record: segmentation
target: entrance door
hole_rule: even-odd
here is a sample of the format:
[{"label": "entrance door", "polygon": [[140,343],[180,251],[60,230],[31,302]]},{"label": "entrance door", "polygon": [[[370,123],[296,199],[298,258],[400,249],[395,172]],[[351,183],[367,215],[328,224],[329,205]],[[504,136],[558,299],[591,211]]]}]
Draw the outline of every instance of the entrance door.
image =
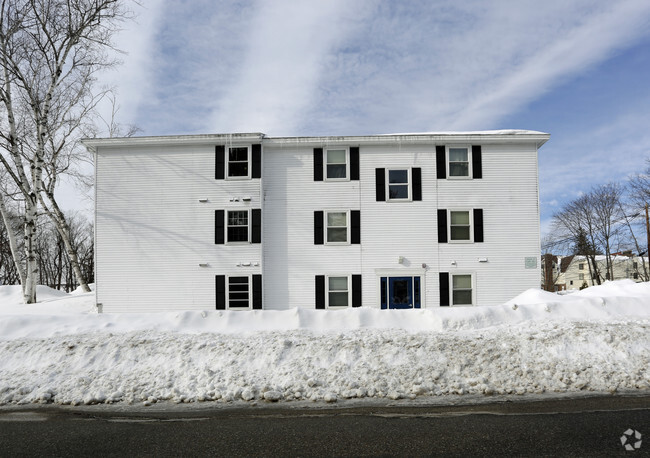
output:
[{"label": "entrance door", "polygon": [[381,309],[403,309],[420,308],[420,277],[381,277]]}]

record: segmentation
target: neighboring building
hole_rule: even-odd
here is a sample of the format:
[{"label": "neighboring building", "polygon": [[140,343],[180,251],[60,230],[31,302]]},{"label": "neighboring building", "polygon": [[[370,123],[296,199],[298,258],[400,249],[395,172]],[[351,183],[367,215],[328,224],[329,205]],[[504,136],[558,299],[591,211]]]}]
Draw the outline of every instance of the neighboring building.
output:
[{"label": "neighboring building", "polygon": [[[581,255],[572,256],[556,257],[560,260],[555,282],[555,291],[570,290],[576,290],[587,287],[598,285],[593,267],[591,271],[586,257]],[[630,279],[639,282],[644,281],[644,263],[649,272],[647,259],[629,254],[616,254],[611,257],[613,276],[612,280]],[[606,257],[599,254],[596,258],[596,265],[601,278],[601,283],[610,279],[607,273],[607,264]],[[546,281],[543,275],[541,280]]]},{"label": "neighboring building", "polygon": [[540,261],[537,149],[548,140],[549,134],[530,131],[491,131],[483,132],[324,137],[268,137],[260,133],[129,138],[88,139],[83,142],[96,156],[96,293],[104,311],[155,311],[201,309],[258,309],[374,307],[401,308],[501,304],[529,288],[539,288]]}]

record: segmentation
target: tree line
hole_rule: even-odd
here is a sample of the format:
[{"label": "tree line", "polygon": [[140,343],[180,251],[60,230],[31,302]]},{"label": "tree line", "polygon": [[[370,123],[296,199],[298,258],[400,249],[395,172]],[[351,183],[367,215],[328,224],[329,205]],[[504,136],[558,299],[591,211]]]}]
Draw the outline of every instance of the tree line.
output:
[{"label": "tree line", "polygon": [[[58,290],[73,291],[79,284],[66,251],[64,242],[54,223],[45,215],[40,215],[37,219],[36,251],[38,262],[38,284],[45,285]],[[66,218],[70,229],[70,237],[71,243],[77,254],[77,258],[80,269],[85,279],[90,283],[94,282],[94,262],[93,225],[83,214],[67,214]],[[1,225],[0,230],[0,285],[11,285],[20,283],[20,276],[9,245],[9,236],[6,225]],[[22,225],[22,217],[18,214],[9,214],[9,226],[15,231],[19,231]],[[18,252],[21,257],[18,262],[24,265],[24,258],[25,252],[22,243],[22,239],[17,239],[18,247]]]},{"label": "tree line", "polygon": [[[71,279],[86,292],[93,272],[88,265],[88,242],[80,241],[88,223],[81,223],[63,211],[56,196],[57,187],[64,175],[82,182],[89,180],[80,172],[79,164],[92,160],[79,142],[80,138],[97,136],[97,105],[110,91],[95,88],[98,73],[117,64],[111,53],[113,46],[111,40],[121,23],[130,17],[126,4],[128,0],[0,0],[0,213],[4,230],[2,242],[3,282],[22,284],[24,303],[36,302],[36,285],[40,282],[70,287]],[[115,132],[112,120],[108,131]]]},{"label": "tree line", "polygon": [[[541,251],[545,254],[585,255],[589,273],[597,284],[614,277],[613,257],[622,252],[648,258],[647,204],[650,200],[650,160],[646,160],[646,170],[630,177],[624,183],[610,183],[594,186],[590,191],[567,203],[553,215],[550,234],[543,242]],[[640,262],[638,276],[644,281],[650,281],[650,273],[646,262]],[[604,264],[597,262],[596,256],[604,256]]]}]

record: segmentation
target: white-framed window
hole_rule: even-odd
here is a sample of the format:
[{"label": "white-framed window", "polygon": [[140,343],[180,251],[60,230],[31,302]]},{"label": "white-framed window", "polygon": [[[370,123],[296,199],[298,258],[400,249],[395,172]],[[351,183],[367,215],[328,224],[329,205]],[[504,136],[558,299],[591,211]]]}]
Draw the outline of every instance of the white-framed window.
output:
[{"label": "white-framed window", "polygon": [[584,270],[584,263],[579,263],[579,270]]},{"label": "white-framed window", "polygon": [[246,179],[250,178],[250,146],[236,146],[234,147],[227,147],[226,158],[227,170],[226,175],[228,179]]},{"label": "white-framed window", "polygon": [[226,241],[230,243],[250,242],[250,233],[249,229],[250,225],[250,217],[249,210],[227,210],[226,233]]},{"label": "white-framed window", "polygon": [[250,308],[252,295],[251,290],[251,285],[250,276],[229,276],[227,280],[227,304],[229,309],[245,309]]},{"label": "white-framed window", "polygon": [[396,169],[386,169],[386,191],[387,201],[410,201],[412,196],[411,191],[411,168],[404,168],[400,169],[394,168]]},{"label": "white-framed window", "polygon": [[452,305],[456,306],[461,305],[473,305],[473,279],[471,274],[452,274],[451,277],[452,301]]},{"label": "white-framed window", "polygon": [[468,210],[449,210],[449,236],[450,242],[472,242],[472,212]]},{"label": "white-framed window", "polygon": [[326,226],[325,243],[328,244],[349,244],[350,242],[349,230],[350,224],[350,215],[349,211],[334,210],[332,211],[325,211]]},{"label": "white-framed window", "polygon": [[579,280],[583,280],[585,279],[585,275],[584,273],[580,273],[579,276]]},{"label": "white-framed window", "polygon": [[329,149],[325,149],[325,172],[324,176],[327,181],[346,181],[350,179],[349,166],[349,150],[346,148],[333,148]]},{"label": "white-framed window", "polygon": [[472,176],[471,172],[471,148],[468,146],[447,146],[447,156],[448,178],[469,178]]},{"label": "white-framed window", "polygon": [[339,276],[333,275],[326,277],[326,292],[327,308],[342,308],[349,307],[351,303],[350,292],[351,294],[350,280],[349,276]]}]

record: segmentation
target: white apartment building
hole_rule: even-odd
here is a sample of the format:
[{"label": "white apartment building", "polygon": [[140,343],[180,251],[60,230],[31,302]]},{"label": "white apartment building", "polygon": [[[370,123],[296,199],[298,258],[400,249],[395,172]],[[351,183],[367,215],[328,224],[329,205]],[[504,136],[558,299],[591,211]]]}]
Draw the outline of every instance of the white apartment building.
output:
[{"label": "white apartment building", "polygon": [[548,133],[510,130],[506,131],[317,137],[270,137],[259,133],[94,139],[83,140],[87,148],[95,153],[96,181],[96,299],[105,312],[228,309],[232,310],[305,308],[334,309],[363,306],[388,309],[501,304],[529,288],[539,288],[540,262],[538,150],[549,138]]}]

